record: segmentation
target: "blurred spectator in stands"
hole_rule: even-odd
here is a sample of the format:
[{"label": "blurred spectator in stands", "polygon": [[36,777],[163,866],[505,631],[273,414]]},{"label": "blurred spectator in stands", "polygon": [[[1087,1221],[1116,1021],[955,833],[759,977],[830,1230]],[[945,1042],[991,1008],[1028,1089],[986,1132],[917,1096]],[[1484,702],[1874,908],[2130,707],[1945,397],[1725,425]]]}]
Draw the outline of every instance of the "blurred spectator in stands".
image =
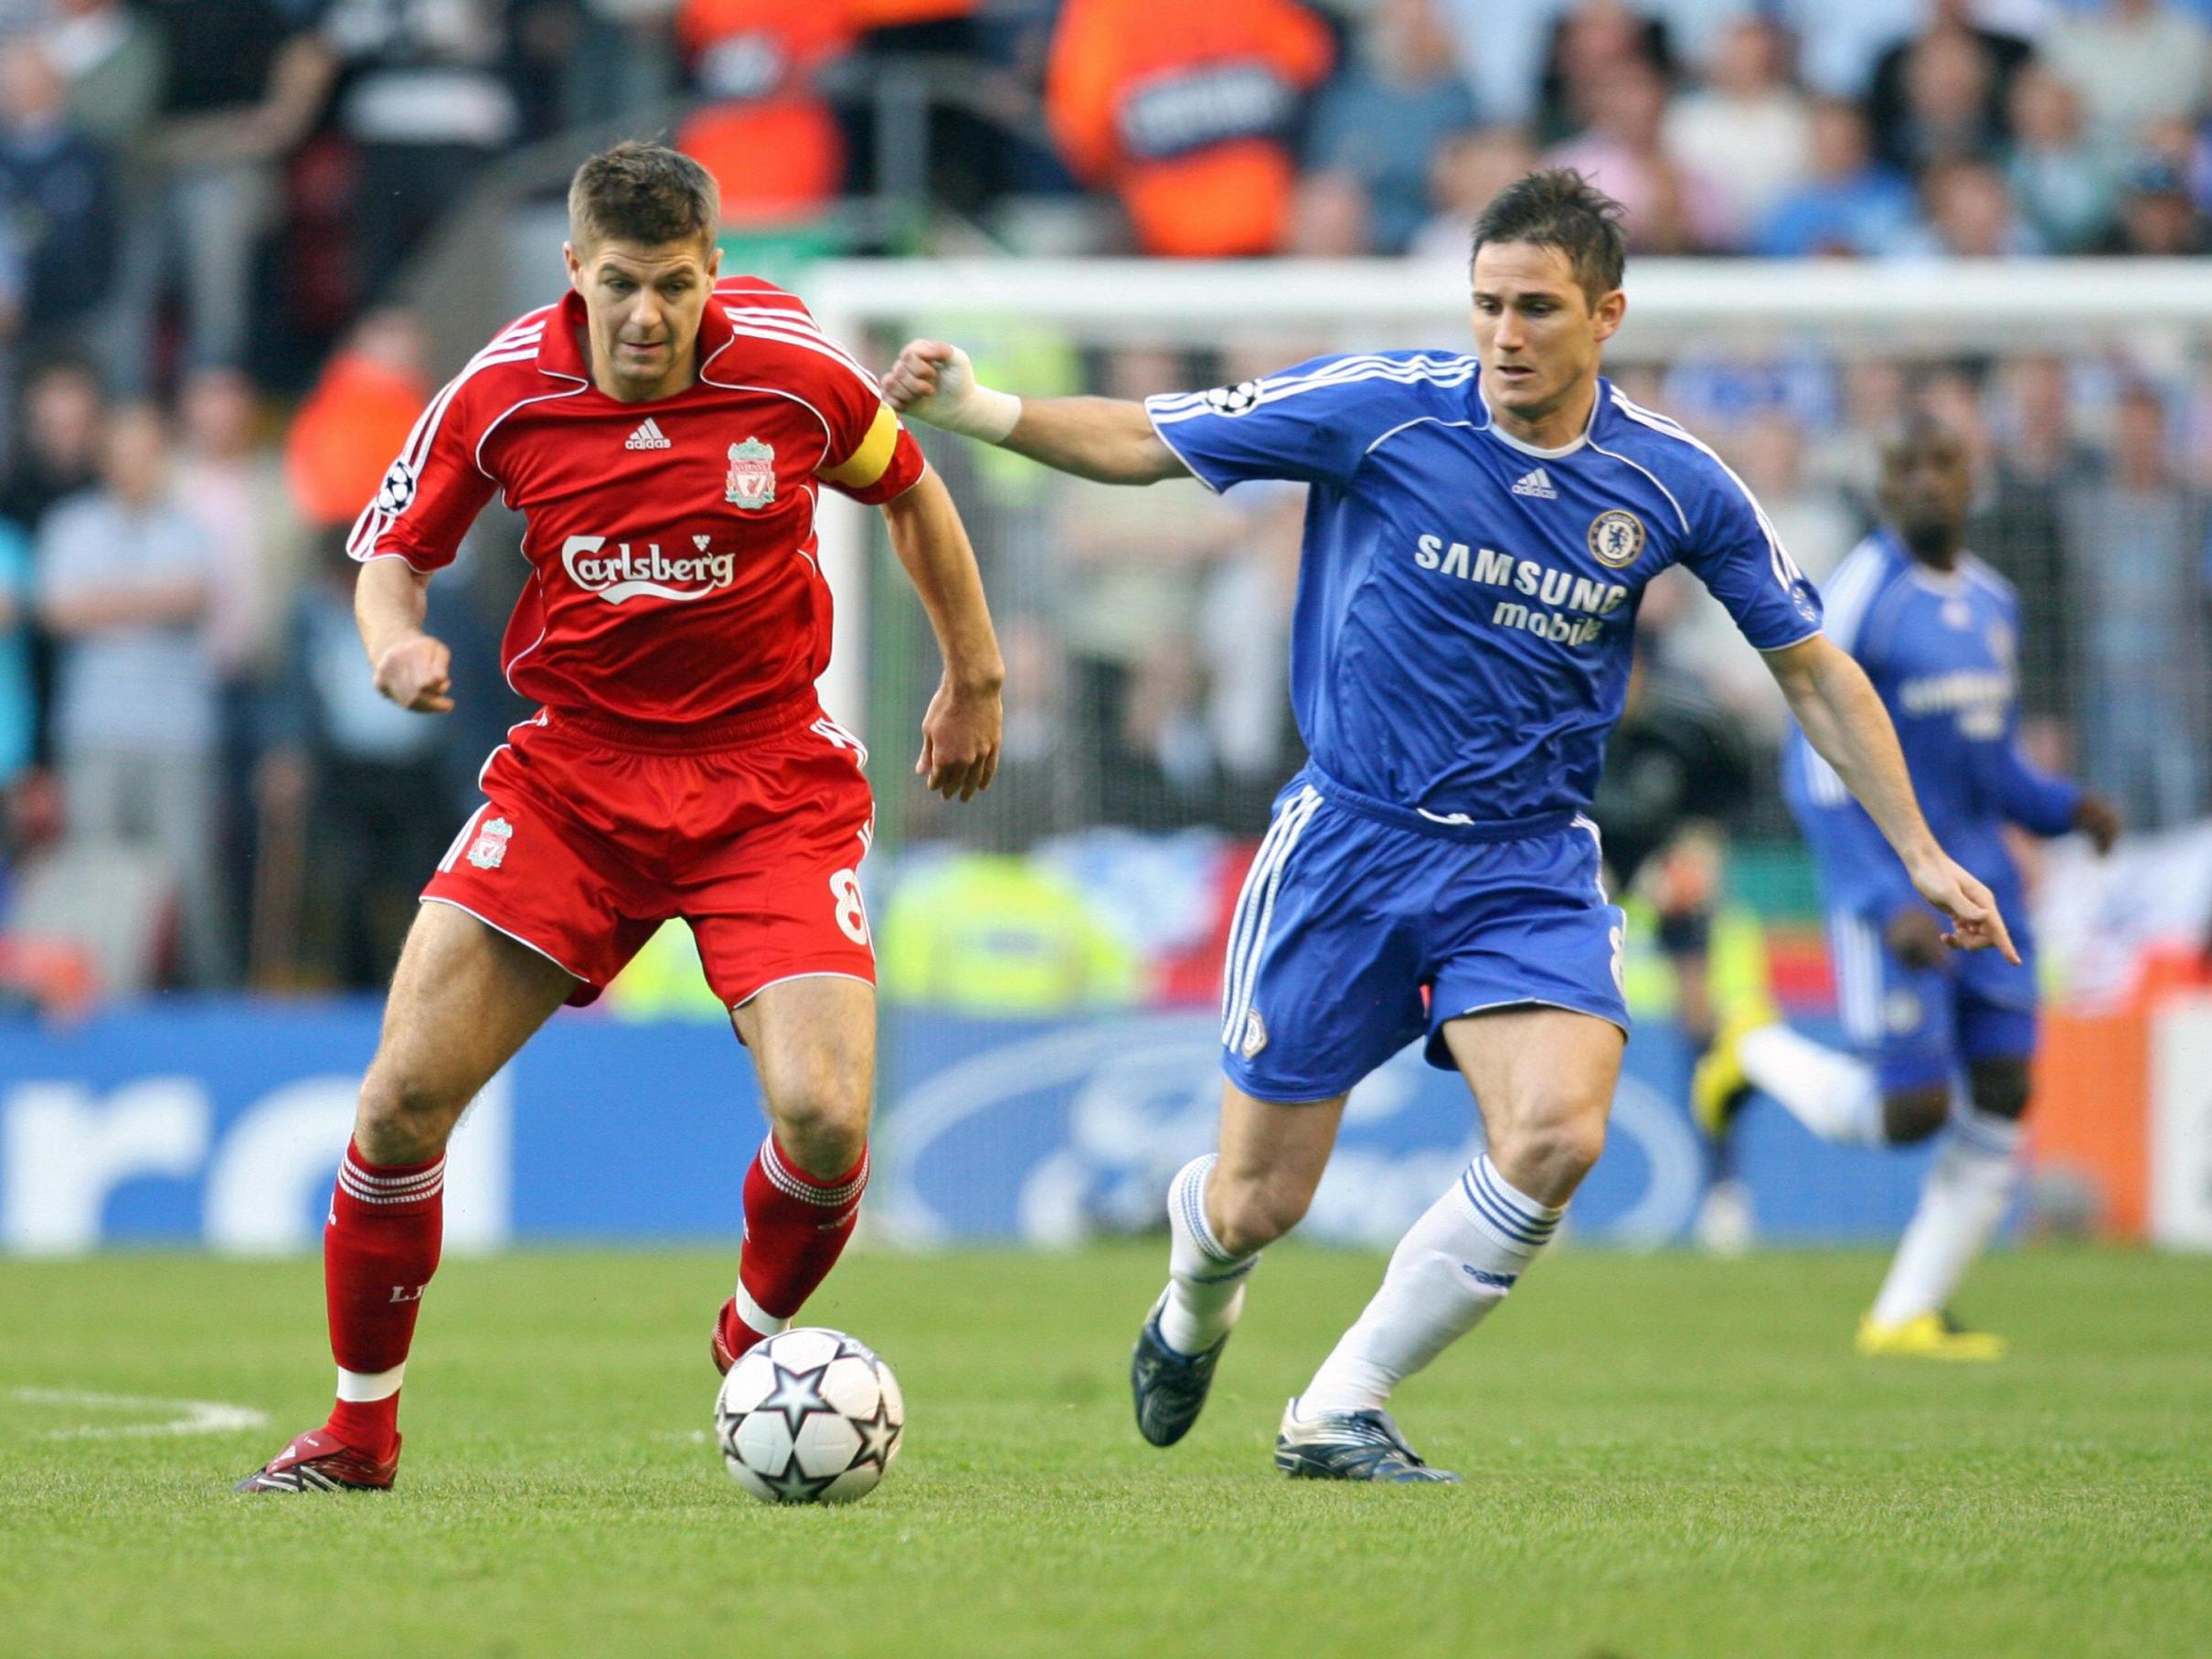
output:
[{"label": "blurred spectator in stands", "polygon": [[[295,963],[309,982],[367,990],[386,982],[414,910],[421,872],[434,866],[451,835],[440,750],[443,735],[437,721],[399,708],[377,694],[364,660],[351,601],[357,568],[346,555],[342,535],[326,532],[308,580],[299,590],[282,633],[290,645],[271,717],[271,747],[257,772],[266,869],[256,885],[256,934],[264,941],[299,941]],[[293,954],[278,944],[256,952],[264,962]]]},{"label": "blurred spectator in stands", "polygon": [[717,176],[726,223],[789,221],[818,215],[834,204],[843,186],[845,162],[835,111],[814,86],[819,69],[854,47],[858,33],[852,0],[820,0],[796,6],[784,0],[685,0],[676,20],[694,89],[708,101],[682,123],[676,143]]},{"label": "blurred spectator in stands", "polygon": [[260,435],[260,406],[252,385],[238,368],[217,367],[197,369],[186,381],[179,402],[184,452],[177,471],[177,498],[199,525],[212,554],[207,639],[219,680],[223,717],[222,774],[228,887],[233,892],[251,892],[260,836],[251,782],[265,739],[261,723],[285,653],[284,632],[301,575],[302,535],[277,451]]},{"label": "blurred spectator in stands", "polygon": [[275,224],[282,196],[281,165],[323,112],[335,62],[314,34],[299,30],[279,0],[149,0],[163,28],[166,69],[159,108],[160,122],[146,142],[151,188],[144,213],[129,228],[124,283],[114,356],[124,390],[143,390],[154,369],[159,313],[173,282],[181,298],[185,362],[241,367],[247,362],[254,281],[264,238]]},{"label": "blurred spectator in stands", "polygon": [[1675,63],[1664,22],[1643,15],[1621,0],[1579,0],[1556,20],[1539,81],[1536,130],[1540,143],[1553,144],[1590,129],[1619,70],[1638,65],[1656,72],[1664,90],[1674,80]]},{"label": "blurred spectator in stands", "polygon": [[1839,99],[1819,99],[1811,105],[1809,177],[1777,202],[1753,237],[1753,250],[1774,258],[1821,255],[1872,256],[1890,250],[1908,234],[1916,216],[1915,194],[1901,175],[1873,158],[1865,117],[1856,105]]},{"label": "blurred spectator in stands", "polygon": [[1475,107],[1456,69],[1451,42],[1437,16],[1433,0],[1381,0],[1357,37],[1358,61],[1326,88],[1317,101],[1306,151],[1306,165],[1311,172],[1347,174],[1360,182],[1368,203],[1372,248],[1377,253],[1402,254],[1427,216],[1428,173],[1431,156],[1444,141],[1475,124]]},{"label": "blurred spectator in stands", "polygon": [[1374,210],[1366,186],[1355,174],[1337,171],[1310,175],[1300,181],[1294,193],[1289,230],[1280,251],[1290,257],[1325,259],[1360,258],[1377,252],[1373,239]]},{"label": "blurred spectator in stands", "polygon": [[219,672],[227,681],[260,681],[274,669],[281,654],[281,629],[300,576],[301,532],[278,453],[261,438],[258,400],[252,384],[237,368],[211,367],[197,370],[186,382],[179,402],[184,450],[176,472],[177,496],[203,530],[213,554],[207,641]]},{"label": "blurred spectator in stands", "polygon": [[[16,525],[0,519],[0,805],[5,804],[16,784],[28,773],[35,761],[39,712],[33,672],[35,600],[34,566],[30,538]],[[4,862],[9,835],[0,822],[0,862]]]},{"label": "blurred spectator in stands", "polygon": [[1537,165],[1537,154],[1521,128],[1496,126],[1448,137],[1436,150],[1428,171],[1431,215],[1417,233],[1408,251],[1417,258],[1453,262],[1463,270],[1471,263],[1471,231],[1476,219],[1498,192]]},{"label": "blurred spectator in stands", "polygon": [[2163,156],[2146,153],[2131,165],[2123,178],[2117,223],[2099,247],[2098,252],[2160,257],[2198,256],[2212,251],[2212,225],[2192,197],[2184,173]]},{"label": "blurred spectator in stands", "polygon": [[1160,6],[1152,0],[1066,0],[1054,37],[1046,90],[1046,113],[1065,160],[1077,176],[1120,197],[1141,251],[1171,256],[1218,257],[1269,253],[1281,246],[1288,229],[1295,170],[1290,139],[1303,100],[1328,72],[1335,50],[1326,27],[1294,0],[1216,0],[1199,6]]},{"label": "blurred spectator in stands", "polygon": [[293,419],[285,444],[285,469],[295,504],[310,526],[350,526],[375,495],[432,392],[425,367],[429,348],[420,322],[412,313],[398,307],[381,307],[366,314],[330,361]]},{"label": "blurred spectator in stands", "polygon": [[99,474],[105,398],[100,378],[86,362],[63,356],[48,362],[30,374],[25,390],[19,436],[5,478],[0,481],[0,516],[36,537],[49,508],[61,499],[90,485]]},{"label": "blurred spectator in stands", "polygon": [[109,150],[127,170],[134,166],[158,110],[164,70],[163,39],[150,19],[120,0],[55,0],[53,20],[39,37],[50,58],[69,85],[69,116],[79,129]]},{"label": "blurred spectator in stands", "polygon": [[1903,415],[1907,405],[1907,382],[1903,367],[1892,357],[1858,356],[1842,365],[1841,418],[1823,431],[1809,432],[1804,462],[1805,474],[1816,486],[1831,491],[1856,522],[1862,534],[1878,522],[1877,484],[1879,471],[1878,435]]},{"label": "blurred spectator in stands", "polygon": [[1989,156],[2001,145],[2012,79],[2032,56],[2031,43],[2018,35],[1977,22],[1974,0],[1930,0],[1925,27],[1888,47],[1876,62],[1866,99],[1866,112],[1879,155],[1888,164],[1915,171],[1937,160]]},{"label": "blurred spectator in stands", "polygon": [[[1060,628],[1070,658],[1075,751],[1093,771],[1080,821],[1161,827],[1187,821],[1207,781],[1207,747],[1200,720],[1195,642],[1203,575],[1208,565],[1238,544],[1241,516],[1191,480],[1176,480],[1142,491],[1074,492],[1062,497],[1064,516],[1057,539],[1067,560]],[[1111,354],[1105,366],[1107,396],[1139,397],[1185,382],[1179,360],[1168,353],[1127,347]]]},{"label": "blurred spectator in stands", "polygon": [[2041,48],[2053,71],[2079,94],[2091,135],[2108,146],[2125,147],[2140,143],[2145,128],[2161,120],[2202,114],[2212,101],[2212,35],[2204,20],[2158,0],[2104,0],[2094,10],[2075,10],[2050,31]]},{"label": "blurred spectator in stands", "polygon": [[2038,254],[2047,250],[2030,224],[2015,212],[2003,173],[1984,162],[1958,160],[1930,166],[1922,177],[1921,191],[1926,218],[1895,250],[1899,256],[1989,259]]},{"label": "blurred spectator in stands", "polygon": [[1732,229],[1726,195],[1706,175],[1669,157],[1661,140],[1668,91],[1661,73],[1639,58],[1618,61],[1608,72],[1578,81],[1589,125],[1579,136],[1554,147],[1544,157],[1545,165],[1574,168],[1622,205],[1629,246],[1637,253],[1656,254],[1725,250]]},{"label": "blurred spectator in stands", "polygon": [[2044,724],[2069,719],[2073,712],[2076,644],[2081,622],[2060,505],[2066,494],[2095,481],[2099,457],[2072,430],[2074,402],[2066,362],[2057,356],[2031,356],[2012,360],[2000,371],[1994,408],[1994,453],[1986,492],[1977,500],[1967,544],[2015,584],[2020,598],[2019,692],[2024,718]]},{"label": "blurred spectator in stands", "polygon": [[[1848,4],[1832,4],[1825,0],[1781,0],[1781,9],[1801,37],[1801,62],[1808,83],[1824,95],[1861,99],[1866,95],[1879,66],[1892,49],[1939,20],[1938,6],[1930,0],[1848,0]],[[1972,0],[1968,5],[1950,8],[2001,41],[2005,36],[2031,47],[2050,22],[2050,0]],[[1997,53],[2009,58],[2009,48],[1998,44]]]},{"label": "blurred spectator in stands", "polygon": [[354,221],[355,276],[360,299],[384,298],[392,277],[445,210],[460,201],[478,168],[519,134],[518,102],[503,72],[507,47],[502,0],[331,0],[320,17],[321,38],[340,73],[334,115],[338,129],[356,148],[358,169]]},{"label": "blurred spectator in stands", "polygon": [[1666,113],[1664,131],[1666,154],[1694,175],[1710,180],[1728,206],[1731,246],[1744,246],[1781,199],[1804,184],[1811,171],[1812,120],[1804,96],[1791,81],[1788,37],[1770,19],[1749,16],[1727,27],[1715,39],[1703,86],[1677,97]]},{"label": "blurred spectator in stands", "polygon": [[72,123],[66,112],[68,88],[43,48],[26,38],[0,47],[0,207],[10,222],[23,267],[20,325],[37,350],[83,348],[112,288],[115,271],[118,224],[113,174],[106,154]]},{"label": "blurred spectator in stands", "polygon": [[2015,77],[2010,101],[2012,143],[2005,173],[2014,200],[2051,252],[2079,253],[2088,250],[2103,238],[2112,222],[2118,188],[2110,153],[2085,139],[2079,100],[2066,82],[2040,64],[2029,64]]},{"label": "blurred spectator in stands", "polygon": [[575,14],[574,34],[559,60],[560,109],[567,122],[582,123],[633,118],[664,105],[675,91],[677,75],[674,19],[682,0],[566,0],[567,8]]},{"label": "blurred spectator in stands", "polygon": [[159,854],[177,888],[181,911],[181,963],[186,982],[199,988],[222,984],[230,978],[231,946],[218,845],[219,719],[216,668],[205,629],[212,594],[213,550],[172,489],[168,433],[156,409],[134,404],[110,418],[103,447],[101,485],[55,507],[38,537],[39,602],[44,625],[64,643],[55,718],[69,835],[141,845]]},{"label": "blurred spectator in stands", "polygon": [[1882,160],[1917,175],[1930,166],[1955,161],[1989,159],[2001,152],[2005,135],[2005,99],[2010,82],[1969,30],[1939,27],[1914,40],[1899,58],[1895,103],[1878,95],[1869,101],[1869,118]]},{"label": "blurred spectator in stands", "polygon": [[2156,388],[2132,384],[2121,396],[2105,477],[2062,491],[2068,548],[2076,555],[2072,587],[2080,599],[2082,693],[2081,773],[2085,782],[2120,804],[2128,823],[2151,827],[2175,824],[2205,811],[2205,764],[2212,731],[2207,707],[2212,679],[2199,601],[2198,568],[2207,538],[2204,499],[2178,488],[2169,464],[2165,410]]}]

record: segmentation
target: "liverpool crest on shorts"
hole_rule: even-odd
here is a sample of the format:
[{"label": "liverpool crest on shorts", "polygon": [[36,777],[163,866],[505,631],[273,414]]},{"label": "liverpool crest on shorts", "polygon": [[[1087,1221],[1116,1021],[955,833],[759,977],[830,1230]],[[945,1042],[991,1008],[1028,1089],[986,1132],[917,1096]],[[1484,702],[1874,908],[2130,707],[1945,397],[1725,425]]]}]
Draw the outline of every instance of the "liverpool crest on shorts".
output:
[{"label": "liverpool crest on shorts", "polygon": [[512,825],[502,817],[494,817],[484,824],[466,855],[470,863],[479,868],[488,870],[498,868],[503,864],[513,832]]},{"label": "liverpool crest on shorts", "polygon": [[760,510],[773,502],[775,493],[774,452],[771,446],[752,438],[728,447],[728,470],[725,481],[725,499],[730,505],[747,510]]}]

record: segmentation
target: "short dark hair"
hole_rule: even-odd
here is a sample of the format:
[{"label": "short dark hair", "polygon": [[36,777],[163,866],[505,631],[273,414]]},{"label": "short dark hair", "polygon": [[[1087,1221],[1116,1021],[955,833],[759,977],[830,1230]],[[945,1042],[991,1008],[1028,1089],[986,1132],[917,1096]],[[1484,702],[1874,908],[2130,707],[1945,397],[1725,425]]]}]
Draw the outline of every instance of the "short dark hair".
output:
[{"label": "short dark hair", "polygon": [[1499,193],[1482,213],[1473,229],[1471,260],[1485,244],[1519,242],[1555,249],[1567,255],[1578,282],[1591,303],[1622,285],[1626,254],[1622,205],[1599,190],[1579,173],[1568,167],[1530,172]]},{"label": "short dark hair", "polygon": [[695,159],[665,146],[627,140],[588,159],[574,174],[568,198],[572,243],[580,250],[613,239],[652,247],[697,239],[712,244],[719,221],[719,191],[711,175]]}]

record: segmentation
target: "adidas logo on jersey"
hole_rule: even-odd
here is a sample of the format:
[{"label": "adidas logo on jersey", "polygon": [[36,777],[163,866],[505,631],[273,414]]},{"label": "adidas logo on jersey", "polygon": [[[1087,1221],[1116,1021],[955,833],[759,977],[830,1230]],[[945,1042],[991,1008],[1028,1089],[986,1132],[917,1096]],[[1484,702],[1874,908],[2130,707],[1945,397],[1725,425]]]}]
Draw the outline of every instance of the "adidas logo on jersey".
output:
[{"label": "adidas logo on jersey", "polygon": [[654,420],[649,417],[631,433],[625,442],[625,449],[632,451],[672,450],[672,441],[662,432]]},{"label": "adidas logo on jersey", "polygon": [[1519,495],[1546,499],[1558,499],[1558,493],[1541,466],[1520,477],[1511,487],[1511,493]]}]

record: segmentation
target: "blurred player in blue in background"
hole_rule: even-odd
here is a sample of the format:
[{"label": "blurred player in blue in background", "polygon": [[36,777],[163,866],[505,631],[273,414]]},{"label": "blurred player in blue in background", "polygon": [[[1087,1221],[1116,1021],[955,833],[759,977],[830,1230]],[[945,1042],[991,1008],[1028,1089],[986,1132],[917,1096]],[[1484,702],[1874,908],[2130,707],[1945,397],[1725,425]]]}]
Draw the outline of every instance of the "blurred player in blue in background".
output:
[{"label": "blurred player in blue in background", "polygon": [[1856,1057],[1818,1046],[1757,1008],[1731,1020],[1696,1076],[1692,1096],[1701,1124],[1721,1137],[1754,1090],[1769,1094],[1824,1140],[1868,1146],[1916,1144],[1950,1127],[1886,1281],[1856,1335],[1862,1353],[1975,1360],[2001,1357],[2001,1338],[1959,1328],[1946,1306],[2000,1220],[2011,1195],[2037,1033],[2037,985],[2019,873],[2004,841],[2007,824],[2048,838],[2081,829],[2103,853],[2120,830],[2111,806],[2029,763],[2019,750],[2015,668],[2021,601],[2015,589],[1962,545],[1973,480],[1967,451],[1957,434],[1922,415],[1893,432],[1881,453],[1880,500],[1885,521],[1830,577],[1826,632],[1864,667],[1891,714],[1930,826],[1954,853],[1987,876],[2017,940],[2019,957],[1951,955],[1941,924],[1874,824],[1802,731],[1792,734],[1783,756],[1783,792],[1821,867],[1842,1022]]},{"label": "blurred player in blue in background", "polygon": [[1377,1294],[1282,1418],[1275,1462],[1292,1476],[1393,1482],[1452,1480],[1410,1450],[1386,1409],[1392,1389],[1495,1308],[1558,1228],[1569,1199],[1601,1152],[1629,1023],[1621,986],[1622,914],[1602,891],[1598,831],[1586,815],[1629,676],[1634,615],[1645,582],[1676,561],[1693,569],[1763,652],[1803,724],[1895,845],[1919,894],[1950,917],[1961,943],[2010,949],[1991,894],[1945,853],[1922,821],[1887,713],[1859,668],[1820,633],[1820,602],[1739,480],[1681,427],[1634,404],[1598,375],[1600,354],[1625,311],[1619,207],[1570,171],[1532,174],[1498,195],[1475,227],[1472,275],[1475,351],[1328,356],[1242,385],[1132,402],[1091,398],[1026,400],[978,385],[965,354],[941,341],[911,341],[883,381],[893,408],[1092,480],[1139,484],[1191,474],[1216,490],[1262,478],[1310,484],[1292,646],[1291,697],[1312,761],[1284,787],[1237,909],[1223,984],[1224,1094],[1218,1154],[1193,1160],[1170,1185],[1170,1282],[1142,1328],[1132,1367],[1138,1425],[1153,1444],[1176,1442],[1197,1418],[1260,1251],[1301,1220],[1324,1174],[1351,1088],[1409,1041],[1467,1079],[1483,1114],[1488,1146],[1405,1235]]}]

